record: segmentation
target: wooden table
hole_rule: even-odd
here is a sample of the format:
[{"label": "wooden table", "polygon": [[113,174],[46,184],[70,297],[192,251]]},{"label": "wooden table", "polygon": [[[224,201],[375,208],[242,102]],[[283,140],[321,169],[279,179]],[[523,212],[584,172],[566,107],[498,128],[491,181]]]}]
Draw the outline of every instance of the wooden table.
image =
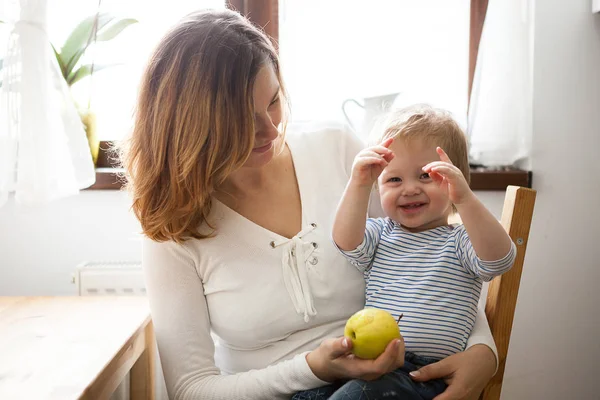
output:
[{"label": "wooden table", "polygon": [[132,400],[145,399],[154,399],[154,336],[146,297],[0,297],[0,400],[25,399],[30,400],[55,399],[108,399],[130,371],[130,392]]}]

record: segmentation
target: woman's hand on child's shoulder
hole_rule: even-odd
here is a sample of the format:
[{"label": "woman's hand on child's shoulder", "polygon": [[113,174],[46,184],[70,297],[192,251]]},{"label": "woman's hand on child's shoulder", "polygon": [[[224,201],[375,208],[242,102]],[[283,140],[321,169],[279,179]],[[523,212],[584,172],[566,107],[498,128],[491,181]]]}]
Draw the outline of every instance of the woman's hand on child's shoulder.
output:
[{"label": "woman's hand on child's shoulder", "polygon": [[365,149],[358,153],[354,161],[352,168],[351,182],[356,185],[361,186],[366,186],[370,187],[377,179],[383,170],[394,157],[393,153],[389,148],[394,139],[388,138],[380,144]]},{"label": "woman's hand on child's shoulder", "polygon": [[351,351],[352,342],[344,337],[332,339],[327,339],[315,350],[309,353],[306,358],[310,368],[317,377],[324,381],[330,382],[340,379],[354,379],[373,380],[404,365],[405,346],[403,339],[394,340],[389,343],[384,352],[377,358],[373,360],[360,359],[354,356]]},{"label": "woman's hand on child's shoulder", "polygon": [[461,170],[455,166],[442,148],[438,147],[435,149],[440,157],[440,161],[435,161],[428,164],[423,167],[423,171],[428,173],[434,182],[438,184],[447,194],[451,202],[457,206],[467,201],[474,195],[469,186]]}]

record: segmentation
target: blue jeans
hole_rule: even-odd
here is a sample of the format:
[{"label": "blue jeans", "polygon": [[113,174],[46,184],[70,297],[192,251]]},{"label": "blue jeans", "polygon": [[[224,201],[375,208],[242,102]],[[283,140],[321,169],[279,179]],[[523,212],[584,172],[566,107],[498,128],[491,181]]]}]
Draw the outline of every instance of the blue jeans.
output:
[{"label": "blue jeans", "polygon": [[448,387],[442,379],[437,379],[424,382],[414,382],[408,373],[439,360],[419,356],[406,351],[404,366],[373,381],[366,381],[358,379],[342,382],[336,382],[319,388],[298,392],[293,396],[291,400],[376,400],[380,399],[429,400],[442,393]]}]

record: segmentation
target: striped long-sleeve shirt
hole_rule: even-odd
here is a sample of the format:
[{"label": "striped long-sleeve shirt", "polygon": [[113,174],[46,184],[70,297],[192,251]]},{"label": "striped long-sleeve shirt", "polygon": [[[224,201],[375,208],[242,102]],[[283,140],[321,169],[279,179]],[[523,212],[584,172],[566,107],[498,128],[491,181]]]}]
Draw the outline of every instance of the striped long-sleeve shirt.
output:
[{"label": "striped long-sleeve shirt", "polygon": [[341,251],[364,274],[367,281],[366,290],[366,307],[384,308],[396,318],[404,313],[400,326],[408,350],[420,355],[439,359],[464,350],[475,320],[482,283],[509,270],[514,262],[516,251],[514,243],[506,256],[496,261],[483,261],[477,257],[464,226],[442,226],[419,233],[409,232],[389,218],[368,219],[363,243],[354,251]]}]

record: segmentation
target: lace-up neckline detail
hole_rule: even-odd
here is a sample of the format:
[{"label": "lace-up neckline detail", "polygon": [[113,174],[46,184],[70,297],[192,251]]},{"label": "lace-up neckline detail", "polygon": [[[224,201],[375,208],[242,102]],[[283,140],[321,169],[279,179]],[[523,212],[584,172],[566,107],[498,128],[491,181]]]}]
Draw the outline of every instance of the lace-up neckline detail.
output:
[{"label": "lace-up neckline detail", "polygon": [[304,314],[304,322],[309,322],[311,316],[315,316],[317,312],[314,306],[310,285],[308,280],[307,261],[316,247],[312,242],[303,240],[303,238],[317,227],[316,223],[311,223],[292,238],[283,238],[269,243],[272,248],[283,247],[282,256],[282,274],[286,288],[291,299],[298,314]]}]

